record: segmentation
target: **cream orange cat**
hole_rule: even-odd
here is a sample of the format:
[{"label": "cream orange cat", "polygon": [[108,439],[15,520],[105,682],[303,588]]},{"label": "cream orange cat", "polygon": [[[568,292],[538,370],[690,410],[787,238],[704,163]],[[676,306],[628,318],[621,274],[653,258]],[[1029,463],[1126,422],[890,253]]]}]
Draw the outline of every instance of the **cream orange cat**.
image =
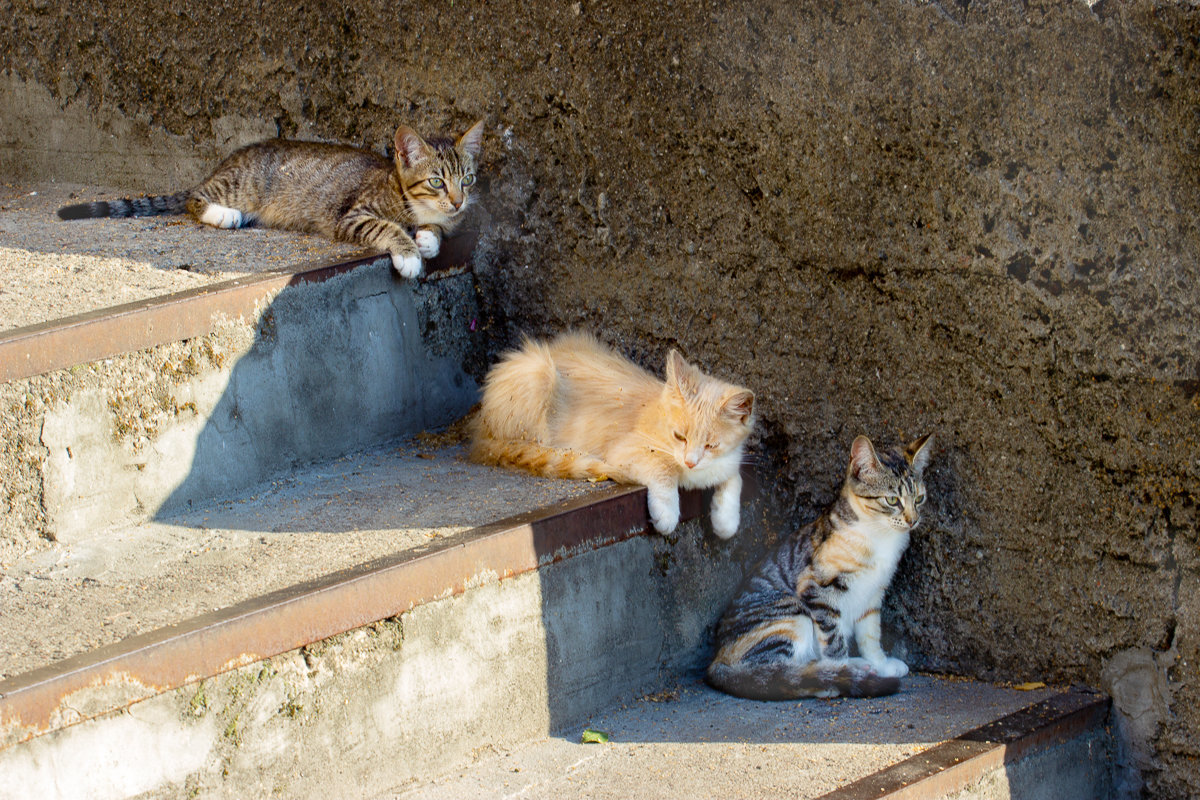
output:
[{"label": "cream orange cat", "polygon": [[481,409],[474,423],[473,461],[521,468],[543,476],[569,478],[606,477],[618,482],[646,485],[650,518],[658,532],[671,532],[679,522],[679,488],[715,488],[711,519],[714,532],[723,539],[733,536],[739,525],[742,480],[739,472],[746,441],[754,423],[754,395],[750,390],[707,376],[672,349],[666,361],[664,382],[586,333],[572,333],[547,342],[526,341],[521,348],[506,354],[490,371],[485,382]]}]

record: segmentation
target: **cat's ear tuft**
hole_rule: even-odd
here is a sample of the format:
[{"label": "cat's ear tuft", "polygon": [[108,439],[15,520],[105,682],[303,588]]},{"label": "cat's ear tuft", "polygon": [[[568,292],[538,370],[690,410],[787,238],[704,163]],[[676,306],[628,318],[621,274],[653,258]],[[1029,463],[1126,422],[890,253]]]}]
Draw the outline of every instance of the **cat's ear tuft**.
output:
[{"label": "cat's ear tuft", "polygon": [[755,398],[753,392],[746,390],[739,390],[732,393],[725,401],[723,407],[725,412],[740,424],[746,424],[753,414],[754,402]]},{"label": "cat's ear tuft", "polygon": [[403,166],[410,169],[434,155],[432,148],[412,129],[406,126],[400,126],[396,132],[394,141],[395,155],[396,160]]},{"label": "cat's ear tuft", "polygon": [[686,396],[694,395],[699,387],[699,372],[697,368],[687,363],[678,350],[672,349],[667,358],[665,371],[667,384]]},{"label": "cat's ear tuft", "polygon": [[919,474],[923,472],[928,463],[932,453],[931,443],[934,435],[930,433],[908,444],[905,449],[905,455],[913,471]]},{"label": "cat's ear tuft", "polygon": [[481,147],[484,130],[484,120],[481,119],[476,123],[461,136],[457,143],[457,148],[467,153],[473,158],[478,158],[481,151]]},{"label": "cat's ear tuft", "polygon": [[859,479],[865,474],[879,471],[882,466],[871,442],[865,435],[859,435],[852,444],[849,473],[852,478]]}]

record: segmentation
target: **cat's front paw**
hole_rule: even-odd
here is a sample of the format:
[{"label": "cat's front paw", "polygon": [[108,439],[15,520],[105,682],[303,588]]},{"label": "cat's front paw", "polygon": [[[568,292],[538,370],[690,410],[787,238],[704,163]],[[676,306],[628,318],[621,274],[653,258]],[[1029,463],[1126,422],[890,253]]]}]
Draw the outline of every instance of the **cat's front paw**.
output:
[{"label": "cat's front paw", "polygon": [[420,256],[425,259],[431,259],[437,256],[440,250],[440,238],[435,232],[424,229],[415,231],[414,239]]},{"label": "cat's front paw", "polygon": [[408,254],[396,252],[392,252],[391,256],[393,268],[402,277],[406,279],[413,279],[420,275],[422,266],[422,260],[419,254]]},{"label": "cat's front paw", "polygon": [[651,522],[659,533],[666,534],[672,532],[677,526],[679,522],[680,512],[677,492],[665,493],[657,493],[652,490],[648,492],[648,509]]},{"label": "cat's front paw", "polygon": [[902,677],[908,674],[909,670],[907,664],[899,659],[891,657],[886,657],[880,661],[872,662],[872,667],[876,673],[885,678]]},{"label": "cat's front paw", "polygon": [[713,506],[713,533],[717,535],[722,539],[728,539],[738,532],[738,523],[742,516],[736,504],[726,506]]},{"label": "cat's front paw", "polygon": [[722,539],[729,539],[737,532],[740,520],[740,507],[735,503],[714,503],[711,512],[711,522],[714,534]]}]

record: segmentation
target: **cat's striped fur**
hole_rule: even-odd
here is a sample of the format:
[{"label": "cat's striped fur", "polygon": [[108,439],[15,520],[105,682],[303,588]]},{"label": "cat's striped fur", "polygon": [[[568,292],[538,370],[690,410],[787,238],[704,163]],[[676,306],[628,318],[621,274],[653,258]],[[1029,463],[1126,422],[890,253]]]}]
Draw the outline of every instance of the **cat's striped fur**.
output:
[{"label": "cat's striped fur", "polygon": [[408,279],[419,275],[423,258],[432,258],[439,252],[442,236],[457,227],[470,201],[483,130],[482,120],[456,140],[425,140],[405,125],[395,132],[395,156],[392,161],[370,150],[343,145],[278,139],[251,144],[231,154],[198,187],[173,194],[86,203],[64,207],[57,212],[62,219],[140,216],[187,213],[200,222],[225,229],[255,224],[316,234],[389,252],[396,271]]},{"label": "cat's striped fur", "polygon": [[712,523],[715,534],[726,539],[736,532],[740,518],[741,464],[746,440],[753,426],[753,392],[706,375],[673,350],[667,358],[664,382],[589,335],[575,333],[547,342],[526,341],[521,348],[505,355],[487,374],[480,411],[474,422],[472,458],[478,462],[522,468],[543,476],[570,478],[604,478],[647,486],[650,519],[659,532],[673,531],[680,518],[678,488],[716,488],[712,503]]},{"label": "cat's striped fur", "polygon": [[[922,475],[931,453],[931,434],[881,456],[864,435],[852,443],[849,468],[839,496],[818,518],[786,538],[749,576],[718,624],[715,640],[716,653],[706,673],[710,685],[736,696],[760,700],[780,700],[806,697],[873,696],[894,693],[908,669],[902,661],[885,655],[880,644],[880,608],[885,591],[909,540],[909,531],[918,524],[925,491]],[[851,639],[856,640],[859,656],[851,657]]]}]

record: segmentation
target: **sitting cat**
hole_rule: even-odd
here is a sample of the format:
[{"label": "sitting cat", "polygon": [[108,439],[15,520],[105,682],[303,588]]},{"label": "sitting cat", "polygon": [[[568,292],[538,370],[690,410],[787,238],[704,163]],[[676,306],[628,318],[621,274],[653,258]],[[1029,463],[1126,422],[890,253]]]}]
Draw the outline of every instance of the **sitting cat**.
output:
[{"label": "sitting cat", "polygon": [[647,486],[650,521],[664,534],[675,529],[680,515],[678,488],[716,488],[712,503],[712,529],[721,538],[731,537],[738,529],[742,480],[739,472],[746,440],[753,426],[753,392],[706,375],[673,350],[667,358],[665,383],[589,335],[574,333],[543,343],[527,340],[520,349],[507,354],[487,373],[481,409],[474,423],[473,459],[479,462],[517,467],[548,477],[579,478],[597,477]]},{"label": "sitting cat", "polygon": [[457,140],[426,140],[404,125],[396,131],[394,162],[368,149],[306,141],[270,140],[242,147],[227,158],[198,187],[173,194],[71,205],[57,211],[62,219],[141,216],[188,213],[200,222],[220,228],[235,228],[258,223],[268,227],[321,234],[331,239],[359,244],[390,253],[394,269],[405,279],[419,276],[423,260],[438,255],[442,236],[456,228],[469,204],[484,126],[482,119]]},{"label": "sitting cat", "polygon": [[[781,700],[805,697],[874,696],[894,693],[909,668],[902,661],[886,656],[880,646],[880,606],[886,589],[909,540],[909,531],[918,524],[926,491],[921,477],[931,453],[931,434],[879,457],[868,438],[860,435],[852,444],[848,473],[838,498],[815,520],[788,537],[748,578],[719,622],[715,639],[716,654],[707,671],[708,682],[717,689],[748,699]],[[850,636],[856,639],[860,657],[850,658]]]}]

